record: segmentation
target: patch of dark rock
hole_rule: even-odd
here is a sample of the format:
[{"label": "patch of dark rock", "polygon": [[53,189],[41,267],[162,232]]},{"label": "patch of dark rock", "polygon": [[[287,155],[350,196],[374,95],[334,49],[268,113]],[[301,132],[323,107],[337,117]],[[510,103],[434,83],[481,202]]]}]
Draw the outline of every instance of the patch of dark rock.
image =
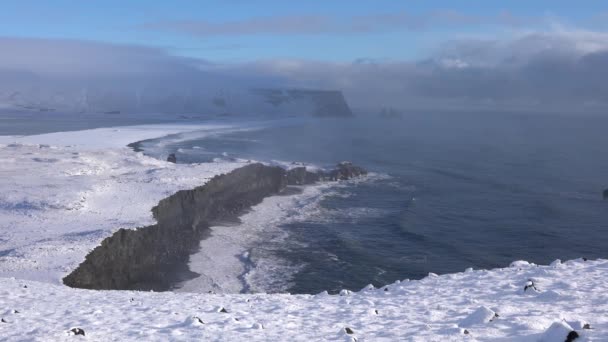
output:
[{"label": "patch of dark rock", "polygon": [[471,333],[466,329],[462,332],[466,335],[469,335]]},{"label": "patch of dark rock", "polygon": [[347,327],[344,328],[345,333],[350,335],[353,334],[354,334],[354,332],[351,328]]},{"label": "patch of dark rock", "polygon": [[571,331],[567,336],[565,342],[572,342],[581,336],[575,331]]},{"label": "patch of dark rock", "polygon": [[306,167],[298,167],[291,169],[286,172],[287,182],[288,185],[303,185],[312,184],[320,180],[319,174],[313,172],[307,171]]},{"label": "patch of dark rock", "polygon": [[534,289],[533,290],[538,292],[539,291],[534,282],[532,279],[529,279],[524,287],[524,292],[525,292],[530,289]]},{"label": "patch of dark rock", "polygon": [[74,328],[70,329],[70,331],[71,332],[75,335],[80,335],[85,336],[85,331],[83,329],[79,328]]},{"label": "patch of dark rock", "polygon": [[587,324],[584,324],[583,329],[592,329],[590,324],[589,323],[585,323]]},{"label": "patch of dark rock", "polygon": [[171,153],[167,158],[167,162],[173,163],[177,163],[177,159],[175,154],[173,153]]},{"label": "patch of dark rock", "polygon": [[1,320],[0,318],[0,322],[3,323],[8,323],[3,317]]},{"label": "patch of dark rock", "polygon": [[224,308],[223,307],[219,310],[217,311],[220,313],[228,313],[228,311]]},{"label": "patch of dark rock", "polygon": [[327,173],[320,173],[320,179],[323,180],[331,181],[346,180],[362,176],[367,175],[367,171],[364,169],[351,163],[351,162],[346,161],[338,164],[336,168],[332,170]]}]

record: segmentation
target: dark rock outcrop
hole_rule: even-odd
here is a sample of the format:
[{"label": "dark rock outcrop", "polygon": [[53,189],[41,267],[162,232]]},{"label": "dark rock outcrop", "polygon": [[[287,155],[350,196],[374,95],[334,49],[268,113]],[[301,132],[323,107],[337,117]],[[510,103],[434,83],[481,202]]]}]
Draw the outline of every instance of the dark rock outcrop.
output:
[{"label": "dark rock outcrop", "polygon": [[188,256],[198,249],[200,240],[208,233],[211,225],[218,223],[237,220],[238,216],[267,197],[281,192],[289,185],[300,185],[313,183],[321,179],[338,180],[351,178],[366,174],[365,170],[346,162],[338,164],[338,168],[322,175],[307,171],[305,167],[300,167],[287,171],[279,167],[266,166],[262,164],[250,164],[223,175],[216,176],[204,185],[191,190],[182,190],[160,201],[151,211],[158,224],[132,230],[128,229],[120,229],[111,236],[103,240],[101,244],[88,254],[83,262],[70,274],[63,279],[64,284],[71,287],[94,289],[106,289],[169,290],[174,282],[198,276],[187,269]]},{"label": "dark rock outcrop", "polygon": [[312,184],[320,180],[319,174],[312,172],[308,171],[305,167],[297,167],[287,171],[286,176],[287,174],[287,185],[303,185]]},{"label": "dark rock outcrop", "polygon": [[78,268],[63,279],[64,284],[73,287],[93,289],[143,289],[166,290],[170,288],[170,282],[182,265],[186,265],[189,255],[197,249],[200,240],[208,230],[209,225],[215,222],[231,219],[253,205],[260,203],[265,197],[280,192],[286,185],[285,171],[281,168],[265,166],[261,164],[250,164],[224,175],[216,176],[203,186],[190,190],[181,191],[161,201],[151,210],[158,224],[134,230],[121,229],[106,239],[88,255]]},{"label": "dark rock outcrop", "polygon": [[173,163],[177,163],[177,159],[175,154],[173,153],[172,153],[167,157],[167,161]]},{"label": "dark rock outcrop", "polygon": [[338,164],[336,168],[327,173],[322,174],[320,177],[323,180],[335,181],[342,180],[347,180],[353,178],[359,177],[367,174],[366,170],[358,166],[353,165],[351,162],[345,161]]}]

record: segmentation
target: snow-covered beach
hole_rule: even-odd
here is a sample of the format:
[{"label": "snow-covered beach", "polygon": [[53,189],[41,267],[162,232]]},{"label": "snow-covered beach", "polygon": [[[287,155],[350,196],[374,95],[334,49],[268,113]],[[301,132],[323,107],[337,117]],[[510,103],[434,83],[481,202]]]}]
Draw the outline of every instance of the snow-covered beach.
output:
[{"label": "snow-covered beach", "polygon": [[597,341],[608,340],[608,300],[607,294],[608,260],[589,261],[577,260],[540,267],[521,262],[507,268],[428,277],[422,280],[401,282],[378,290],[365,289],[358,293],[344,293],[340,296],[271,294],[229,294],[225,295],[76,290],[61,285],[61,278],[81,262],[87,253],[118,228],[134,228],[153,223],[150,208],[163,198],[179,190],[197,187],[213,176],[244,165],[238,161],[195,164],[174,164],[148,157],[127,147],[128,143],[177,133],[210,134],[238,128],[227,125],[147,125],[17,137],[0,137],[0,274],[2,286],[0,335],[9,340],[53,340],[72,339],[67,332],[74,327],[82,328],[91,340],[318,340],[438,340],[512,340],[537,341],[554,333],[564,341],[572,328],[584,339]]}]

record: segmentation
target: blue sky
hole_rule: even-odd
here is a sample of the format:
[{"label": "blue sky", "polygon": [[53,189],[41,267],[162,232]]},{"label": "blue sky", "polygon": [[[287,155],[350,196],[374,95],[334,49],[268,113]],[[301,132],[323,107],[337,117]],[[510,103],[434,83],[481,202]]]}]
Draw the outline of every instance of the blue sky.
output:
[{"label": "blue sky", "polygon": [[440,43],[457,37],[507,34],[516,30],[538,29],[555,24],[602,30],[602,17],[607,18],[608,6],[605,1],[486,1],[339,1],[246,1],[242,0],[220,1],[119,1],[115,0],[97,1],[57,0],[53,1],[4,0],[0,13],[0,36],[88,40],[161,47],[176,55],[207,59],[212,61],[239,62],[264,59],[283,58],[331,61],[350,61],[360,58],[370,58],[380,60],[404,60],[420,58]]}]

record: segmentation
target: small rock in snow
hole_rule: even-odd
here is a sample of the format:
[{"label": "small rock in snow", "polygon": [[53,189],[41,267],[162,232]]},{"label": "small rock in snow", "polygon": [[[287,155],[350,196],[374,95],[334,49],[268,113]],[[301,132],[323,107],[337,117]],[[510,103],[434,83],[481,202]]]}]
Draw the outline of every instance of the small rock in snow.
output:
[{"label": "small rock in snow", "polygon": [[3,323],[8,323],[3,317],[1,320],[0,318],[0,322]]},{"label": "small rock in snow", "polygon": [[73,328],[69,330],[70,333],[74,335],[80,335],[85,336],[85,333],[83,329],[79,328]]},{"label": "small rock in snow", "polygon": [[203,320],[196,316],[193,316],[192,319],[191,318],[193,324],[200,325],[205,324]]},{"label": "small rock in snow", "polygon": [[351,328],[347,327],[344,328],[345,333],[350,335],[354,334],[354,332]]},{"label": "small rock in snow", "polygon": [[560,341],[571,342],[580,336],[572,328],[568,323],[564,322],[554,322],[542,335],[540,341],[543,342],[553,342]]},{"label": "small rock in snow", "polygon": [[484,306],[480,307],[460,322],[459,325],[461,327],[470,327],[477,324],[481,324],[490,322],[499,316],[496,313],[490,309]]},{"label": "small rock in snow", "polygon": [[220,307],[222,308],[218,309],[218,312],[221,313],[228,313],[228,312],[224,307]]},{"label": "small rock in snow", "polygon": [[538,287],[537,289],[536,285],[532,279],[529,279],[526,283],[524,287],[524,292],[528,291],[529,290],[533,290],[537,292],[539,292]]},{"label": "small rock in snow", "polygon": [[12,310],[13,315],[14,314],[16,314],[21,313],[17,310]]}]

